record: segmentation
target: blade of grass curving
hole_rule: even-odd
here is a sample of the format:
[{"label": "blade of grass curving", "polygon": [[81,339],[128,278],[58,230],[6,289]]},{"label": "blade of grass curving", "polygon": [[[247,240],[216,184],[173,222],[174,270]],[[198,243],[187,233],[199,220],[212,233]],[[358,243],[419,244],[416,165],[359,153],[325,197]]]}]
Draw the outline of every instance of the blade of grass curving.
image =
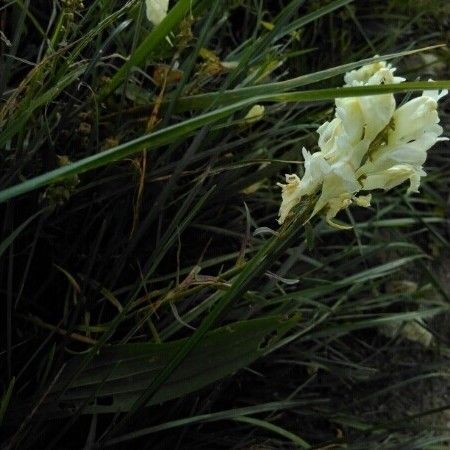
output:
[{"label": "blade of grass curving", "polygon": [[174,94],[170,96],[170,100],[166,111],[165,112],[162,125],[167,126],[171,118],[175,105],[183,90],[188,82],[195,67],[195,63],[198,57],[200,49],[208,43],[211,37],[211,29],[213,21],[216,17],[219,5],[219,2],[213,2],[212,6],[209,10],[207,18],[202,28],[201,32],[196,41],[195,47],[191,51],[189,56],[182,67],[183,73],[181,80],[178,83]]},{"label": "blade of grass curving", "polygon": [[6,412],[8,408],[16,379],[13,376],[10,381],[8,386],[6,390],[3,394],[0,403],[0,425],[2,425]]},{"label": "blade of grass curving", "polygon": [[253,406],[222,411],[215,413],[204,414],[168,422],[162,424],[147,428],[112,439],[103,444],[107,447],[161,431],[181,427],[198,423],[205,423],[242,417],[252,414],[282,410],[304,405],[305,401],[283,401],[279,402],[272,402]]},{"label": "blade of grass curving", "polygon": [[57,96],[68,86],[78,79],[85,69],[86,64],[82,64],[57,81],[54,85],[37,98],[31,100],[24,105],[21,105],[21,109],[16,117],[8,119],[7,124],[9,125],[0,133],[0,149],[14,136],[23,129],[35,110],[40,107],[49,103]]},{"label": "blade of grass curving", "polygon": [[[85,48],[92,43],[92,41],[117,20],[130,11],[130,10],[137,1],[136,0],[132,0],[126,2],[120,9],[112,13],[99,22],[100,23],[95,22],[92,27],[88,28],[87,33],[80,30],[81,34],[81,38],[73,50],[67,57],[55,75],[56,79],[62,78],[71,66],[76,63],[77,59]],[[83,22],[87,20],[91,12],[95,10],[94,5],[89,8],[88,12],[77,25],[80,26]],[[99,7],[102,8],[101,1],[97,0],[93,3],[100,3]]]},{"label": "blade of grass curving", "polygon": [[97,51],[90,60],[89,65],[87,66],[83,75],[83,81],[86,82],[88,77],[90,76],[102,55],[106,54],[106,51],[116,37],[118,35],[128,27],[132,21],[129,19],[122,21],[117,27],[115,27],[104,42],[101,47],[99,47]]},{"label": "blade of grass curving", "polygon": [[21,194],[62,180],[68,177],[83,173],[89,170],[106,165],[124,158],[145,149],[150,150],[170,143],[177,139],[188,135],[197,129],[203,126],[230,115],[234,112],[249,104],[250,102],[246,101],[241,104],[237,104],[190,119],[136,139],[96,155],[92,155],[79,161],[52,171],[34,178],[11,188],[6,189],[0,192],[0,203]]},{"label": "blade of grass curving", "polygon": [[283,437],[288,439],[294,444],[296,448],[311,449],[312,446],[295,434],[284,429],[267,421],[250,417],[237,417],[232,420],[239,422],[246,423],[252,425],[268,430]]},{"label": "blade of grass curving", "polygon": [[220,92],[207,93],[195,95],[179,99],[177,111],[183,110],[183,101],[187,102],[189,100],[193,102],[192,109],[197,104],[212,104],[215,100],[218,105],[223,103],[225,104],[251,97],[265,94],[283,92],[303,86],[325,80],[339,75],[367,64],[385,60],[385,61],[426,51],[442,46],[440,44],[435,46],[427,47],[363,59],[355,62],[345,64],[309,74],[303,75],[292,79],[259,85],[233,89]]},{"label": "blade of grass curving", "polygon": [[[126,317],[130,309],[133,305],[133,301],[129,301],[123,308],[114,318],[109,324],[102,335],[86,355],[78,360],[75,368],[58,388],[59,390],[55,399],[56,405],[61,398],[80,375],[95,357],[100,354],[101,350],[116,331],[117,328]],[[187,217],[179,223],[178,227],[180,232],[191,222],[193,217],[197,214],[200,209],[214,188],[212,188],[203,195],[191,209]],[[76,414],[83,414],[88,406],[86,402],[78,408]],[[45,417],[39,417],[34,429],[38,429]],[[160,258],[164,257],[164,252],[160,251],[158,257]],[[57,415],[61,415],[63,411],[59,411]],[[74,412],[69,408],[69,413]],[[21,416],[20,411],[18,416]]]},{"label": "blade of grass curving", "polygon": [[242,78],[243,74],[247,72],[249,64],[251,64],[252,59],[258,59],[265,55],[265,50],[271,46],[278,38],[278,34],[282,34],[285,26],[287,25],[289,21],[296,13],[299,7],[305,0],[292,0],[289,4],[284,7],[274,20],[274,25],[273,29],[259,37],[250,41],[250,45],[244,46],[244,50],[240,56],[238,65],[229,75],[223,84],[221,92],[233,85]]},{"label": "blade of grass curving", "polygon": [[32,221],[46,210],[45,208],[40,210],[36,213],[30,217],[24,222],[20,225],[7,237],[0,243],[0,258],[6,250],[17,237]]},{"label": "blade of grass curving", "polygon": [[[22,37],[22,35],[26,29],[25,24],[25,19],[28,13],[28,11],[30,0],[25,0],[25,3],[20,2],[19,6],[21,11],[14,28],[14,34],[10,51],[8,55],[16,56]],[[12,58],[4,58],[4,54],[1,55],[2,65],[2,69],[0,75],[0,92],[2,95],[6,87],[12,74],[11,67],[13,60]]]},{"label": "blade of grass curving", "polygon": [[[144,268],[145,277],[138,283],[135,296],[143,288],[158,266],[161,260],[176,240],[180,232],[190,223],[190,220],[193,216],[191,211],[198,211],[199,204],[192,206],[193,202],[201,191],[203,182],[201,179],[191,190],[169,225],[166,229],[162,237],[158,242],[149,258],[148,262]],[[130,242],[125,251],[123,260],[126,261],[126,257],[134,250],[139,243],[144,238],[148,225],[152,218],[153,214],[152,208],[142,223],[134,239]],[[124,267],[123,262],[118,264],[112,274],[114,278],[118,277]],[[214,186],[206,193],[206,197],[215,190]],[[191,213],[187,215],[187,219],[183,218],[189,210]],[[154,209],[157,208],[156,201]],[[201,200],[200,204],[204,204]]]},{"label": "blade of grass curving", "polygon": [[[187,136],[200,127],[214,122],[255,103],[268,102],[317,102],[331,100],[337,98],[365,95],[379,95],[389,93],[397,93],[430,89],[443,89],[450,88],[450,81],[419,82],[407,82],[399,84],[325,89],[297,92],[291,92],[263,95],[245,100],[201,115],[136,139],[98,154],[92,155],[79,161],[75,162],[6,189],[0,192],[0,203],[22,194],[39,188],[108,164],[125,158],[144,149],[153,149],[172,142],[176,139]],[[208,105],[202,104],[202,108]]]},{"label": "blade of grass curving", "polygon": [[355,0],[336,0],[325,6],[314,11],[299,18],[284,26],[280,32],[276,34],[278,39],[285,36],[314,21],[354,1]]},{"label": "blade of grass curving", "polygon": [[[78,357],[69,362],[60,379],[48,396],[39,414],[47,418],[71,415],[73,408],[77,408],[77,413],[89,414],[122,412],[127,411],[148,383],[186,342],[186,339],[158,344],[152,343],[120,344],[106,348],[95,357],[83,373],[72,383],[72,387],[61,397],[60,392],[64,388],[68,378],[72,378],[82,358]],[[203,342],[166,382],[151,404],[156,404],[188,394],[227,376],[248,365],[260,357],[297,324],[300,318],[298,314],[288,318],[283,315],[272,316],[229,324],[208,333]],[[11,420],[28,406],[18,405],[16,411],[12,411]],[[100,400],[111,399],[111,405],[103,405]],[[91,400],[99,400],[95,404]]]},{"label": "blade of grass curving", "polygon": [[254,92],[239,92],[239,88],[232,91],[226,91],[222,94],[218,93],[210,94],[202,94],[195,96],[185,97],[181,97],[178,101],[175,109],[177,112],[190,111],[198,109],[202,110],[214,104],[221,105],[225,105],[248,98],[254,98],[254,103],[267,102],[312,102],[330,100],[335,98],[365,95],[375,95],[385,93],[397,93],[424,90],[432,88],[439,89],[448,89],[450,82],[448,79],[434,82],[405,82],[400,84],[372,86],[375,88],[383,88],[379,90],[374,89],[370,86],[319,89],[315,90],[303,91],[285,92],[277,86],[268,86],[264,85],[255,87]]},{"label": "blade of grass curving", "polygon": [[291,242],[298,235],[300,227],[307,221],[314,204],[314,198],[310,198],[302,207],[301,211],[289,222],[285,223],[278,235],[271,238],[262,246],[256,254],[244,267],[242,271],[236,278],[227,292],[217,301],[199,327],[149,385],[142,395],[138,398],[129,411],[113,429],[103,437],[103,441],[109,437],[113,437],[122,431],[125,426],[129,424],[133,416],[152,399],[167,379],[190,353],[203,339],[206,334],[218,321],[237,298],[244,294],[253,280],[264,272]]},{"label": "blade of grass curving", "polygon": [[[110,325],[105,332],[87,355],[83,359],[74,373],[72,377],[67,380],[63,389],[61,389],[62,396],[67,388],[68,389],[77,377],[85,368],[115,332],[117,328],[124,319],[128,313],[133,304],[133,299],[125,304],[123,308],[110,323]],[[206,200],[214,189],[212,188],[204,194],[191,209],[187,217],[177,225],[180,233],[186,228],[201,208]],[[160,261],[165,255],[164,251],[160,251],[158,255]],[[167,251],[169,247],[166,245],[163,250]],[[155,262],[152,266],[155,267]]]},{"label": "blade of grass curving", "polygon": [[[136,50],[144,17],[145,15],[146,3],[142,2],[138,9],[137,19],[136,17],[135,23],[131,45],[129,52],[132,56]],[[132,67],[130,65],[125,74],[124,78],[122,82],[121,95],[119,110],[121,112],[124,107],[126,95],[126,92],[128,88],[128,84]],[[118,122],[122,121],[121,113],[118,118]]]},{"label": "blade of grass curving", "polygon": [[430,317],[432,317],[438,314],[449,311],[449,307],[438,307],[432,308],[422,311],[386,314],[385,317],[381,317],[373,319],[369,319],[361,321],[354,321],[350,323],[344,323],[334,326],[329,326],[328,328],[309,334],[307,338],[309,339],[314,338],[342,335],[346,334],[352,331],[370,328],[375,328],[388,323],[397,322],[403,322]]}]

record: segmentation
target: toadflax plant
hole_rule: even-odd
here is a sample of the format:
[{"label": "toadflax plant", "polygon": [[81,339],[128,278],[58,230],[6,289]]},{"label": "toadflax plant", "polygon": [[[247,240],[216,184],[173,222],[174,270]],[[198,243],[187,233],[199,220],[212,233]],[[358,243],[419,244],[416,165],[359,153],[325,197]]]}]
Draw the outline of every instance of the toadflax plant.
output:
[{"label": "toadflax plant", "polygon": [[[386,94],[336,99],[335,119],[318,127],[320,151],[312,154],[303,148],[305,164],[303,179],[294,174],[286,175],[287,184],[282,185],[282,202],[279,214],[280,231],[264,243],[250,260],[243,264],[230,286],[217,301],[200,325],[171,360],[152,381],[130,411],[115,428],[111,435],[117,434],[131,419],[134,413],[151,399],[166,380],[212,327],[227,311],[235,300],[243,295],[254,280],[262,274],[285,250],[298,235],[298,229],[305,225],[311,218],[319,213],[324,213],[328,223],[339,228],[346,228],[332,221],[337,213],[353,203],[367,208],[370,204],[371,194],[366,192],[375,189],[390,189],[405,181],[410,180],[409,192],[417,192],[420,182],[420,177],[425,175],[422,166],[426,159],[426,152],[439,140],[443,130],[438,124],[437,101],[448,91],[424,91],[422,96],[408,102],[396,109],[394,94]],[[377,62],[345,74],[345,86],[364,86],[401,83],[405,79],[394,76],[395,68],[383,62]]]},{"label": "toadflax plant", "polygon": [[[336,99],[335,118],[330,122],[326,122],[318,128],[320,151],[311,154],[303,147],[304,167],[304,175],[301,180],[296,174],[286,174],[286,184],[279,184],[282,188],[282,202],[279,213],[279,224],[283,223],[296,205],[300,203],[303,197],[320,194],[311,215],[323,212],[328,223],[334,227],[348,228],[333,221],[337,213],[353,203],[365,207],[370,206],[371,193],[362,195],[359,193],[379,189],[388,190],[408,180],[410,184],[407,192],[418,192],[421,177],[426,175],[422,167],[426,159],[427,152],[437,141],[448,139],[439,137],[443,132],[437,112],[437,103],[440,98],[447,94],[447,90],[440,91],[423,91],[422,96],[409,101],[396,109],[396,102],[393,94],[344,98]],[[393,75],[396,69],[384,61],[364,66],[345,75],[345,87],[401,83],[406,79]]]}]

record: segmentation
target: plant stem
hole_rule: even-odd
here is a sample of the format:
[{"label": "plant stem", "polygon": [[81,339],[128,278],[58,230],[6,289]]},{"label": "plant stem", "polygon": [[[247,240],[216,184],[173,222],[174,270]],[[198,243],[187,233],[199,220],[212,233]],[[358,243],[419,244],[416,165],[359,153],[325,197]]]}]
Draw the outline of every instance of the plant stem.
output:
[{"label": "plant stem", "polygon": [[104,435],[101,442],[105,442],[106,438],[115,436],[129,424],[134,414],[147,404],[176,369],[189,354],[200,342],[205,335],[227,312],[235,300],[245,293],[250,284],[258,277],[263,274],[294,239],[298,237],[299,229],[309,220],[316,198],[310,196],[290,220],[286,221],[280,230],[279,234],[273,236],[262,246],[252,259],[247,262],[242,271],[233,282],[231,286],[216,303],[208,315],[186,343],[150,384],[144,392],[136,401],[129,411],[117,425],[112,424],[109,432]]}]

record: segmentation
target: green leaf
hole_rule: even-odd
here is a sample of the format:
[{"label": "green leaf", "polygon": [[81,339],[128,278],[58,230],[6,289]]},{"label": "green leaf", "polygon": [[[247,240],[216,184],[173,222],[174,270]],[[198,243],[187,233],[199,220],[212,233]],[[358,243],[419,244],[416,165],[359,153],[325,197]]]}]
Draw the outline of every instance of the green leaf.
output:
[{"label": "green leaf", "polygon": [[282,428],[267,421],[262,420],[251,417],[242,417],[238,417],[233,420],[257,426],[264,429],[268,430],[292,441],[296,448],[310,449],[312,446],[298,436]]},{"label": "green leaf", "polygon": [[40,210],[16,228],[15,228],[13,232],[0,243],[0,258],[6,250],[17,237],[35,218],[41,214],[44,210]]},{"label": "green leaf", "polygon": [[[91,397],[96,399],[96,403],[87,406],[81,413],[107,413],[128,411],[155,375],[161,371],[185,343],[187,339],[160,344],[146,343],[117,345],[103,348],[82,373],[72,382],[71,386],[57,402],[51,401],[59,396],[60,391],[78,367],[80,358],[74,358],[68,365],[42,407],[40,413],[50,417],[71,415],[74,409]],[[207,334],[205,338],[192,352],[189,358],[183,361],[147,405],[153,405],[188,394],[224,377],[248,365],[264,354],[284,335],[298,323],[299,315],[288,317],[276,316],[234,323],[215,330]]]},{"label": "green leaf", "polygon": [[165,430],[186,426],[199,423],[205,423],[226,420],[231,420],[253,414],[265,412],[274,412],[299,406],[303,406],[307,403],[311,403],[310,400],[293,401],[285,400],[287,401],[273,402],[246,407],[199,415],[185,418],[163,423],[158,425],[133,432],[105,442],[106,447]]},{"label": "green leaf", "polygon": [[54,86],[35,98],[29,99],[30,101],[22,102],[21,107],[13,117],[8,117],[6,121],[7,126],[2,131],[0,135],[0,148],[3,148],[7,142],[21,130],[25,127],[30,118],[35,111],[42,106],[47,105],[52,101],[68,86],[78,79],[85,70],[86,64],[82,64],[64,76],[56,82]]},{"label": "green leaf", "polygon": [[176,106],[177,112],[188,110],[204,108],[213,104],[217,106],[228,104],[250,98],[263,95],[271,95],[284,92],[335,77],[365,65],[380,61],[388,61],[393,59],[427,51],[438,46],[432,46],[418,49],[405,51],[368,58],[334,67],[303,75],[290,79],[277,82],[267,83],[259,85],[233,89],[220,92],[213,92],[183,97],[178,100]]},{"label": "green leaf", "polygon": [[104,98],[116,89],[124,81],[132,67],[142,67],[145,63],[148,57],[161,45],[164,40],[194,6],[200,0],[179,0],[169,12],[162,22],[152,30],[149,34],[130,56],[126,63],[121,66],[105,89],[100,94],[100,100]]},{"label": "green leaf", "polygon": [[10,382],[0,401],[0,426],[1,424],[2,426],[4,417],[9,405],[15,382],[15,377],[13,377],[10,381]]},{"label": "green leaf", "polygon": [[[337,98],[367,95],[377,95],[389,93],[395,93],[428,89],[441,89],[450,88],[450,80],[429,82],[408,82],[397,84],[340,88],[334,88],[306,91],[281,93],[261,95],[226,106],[198,116],[149,134],[145,135],[101,153],[92,155],[81,160],[41,175],[6,189],[0,192],[0,203],[22,194],[105,165],[120,160],[145,149],[150,150],[173,142],[177,139],[188,136],[201,127],[227,117],[236,112],[257,103],[268,102],[313,102],[331,100]],[[196,104],[191,104],[194,109]],[[202,107],[208,107],[202,103]]]}]

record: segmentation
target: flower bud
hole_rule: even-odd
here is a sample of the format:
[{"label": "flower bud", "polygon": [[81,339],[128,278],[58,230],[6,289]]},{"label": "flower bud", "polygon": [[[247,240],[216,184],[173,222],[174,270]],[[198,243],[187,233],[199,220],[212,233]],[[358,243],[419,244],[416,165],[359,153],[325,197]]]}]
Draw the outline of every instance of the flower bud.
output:
[{"label": "flower bud", "polygon": [[169,0],[146,0],[146,14],[149,21],[155,26],[159,25],[166,16],[167,15]]}]

